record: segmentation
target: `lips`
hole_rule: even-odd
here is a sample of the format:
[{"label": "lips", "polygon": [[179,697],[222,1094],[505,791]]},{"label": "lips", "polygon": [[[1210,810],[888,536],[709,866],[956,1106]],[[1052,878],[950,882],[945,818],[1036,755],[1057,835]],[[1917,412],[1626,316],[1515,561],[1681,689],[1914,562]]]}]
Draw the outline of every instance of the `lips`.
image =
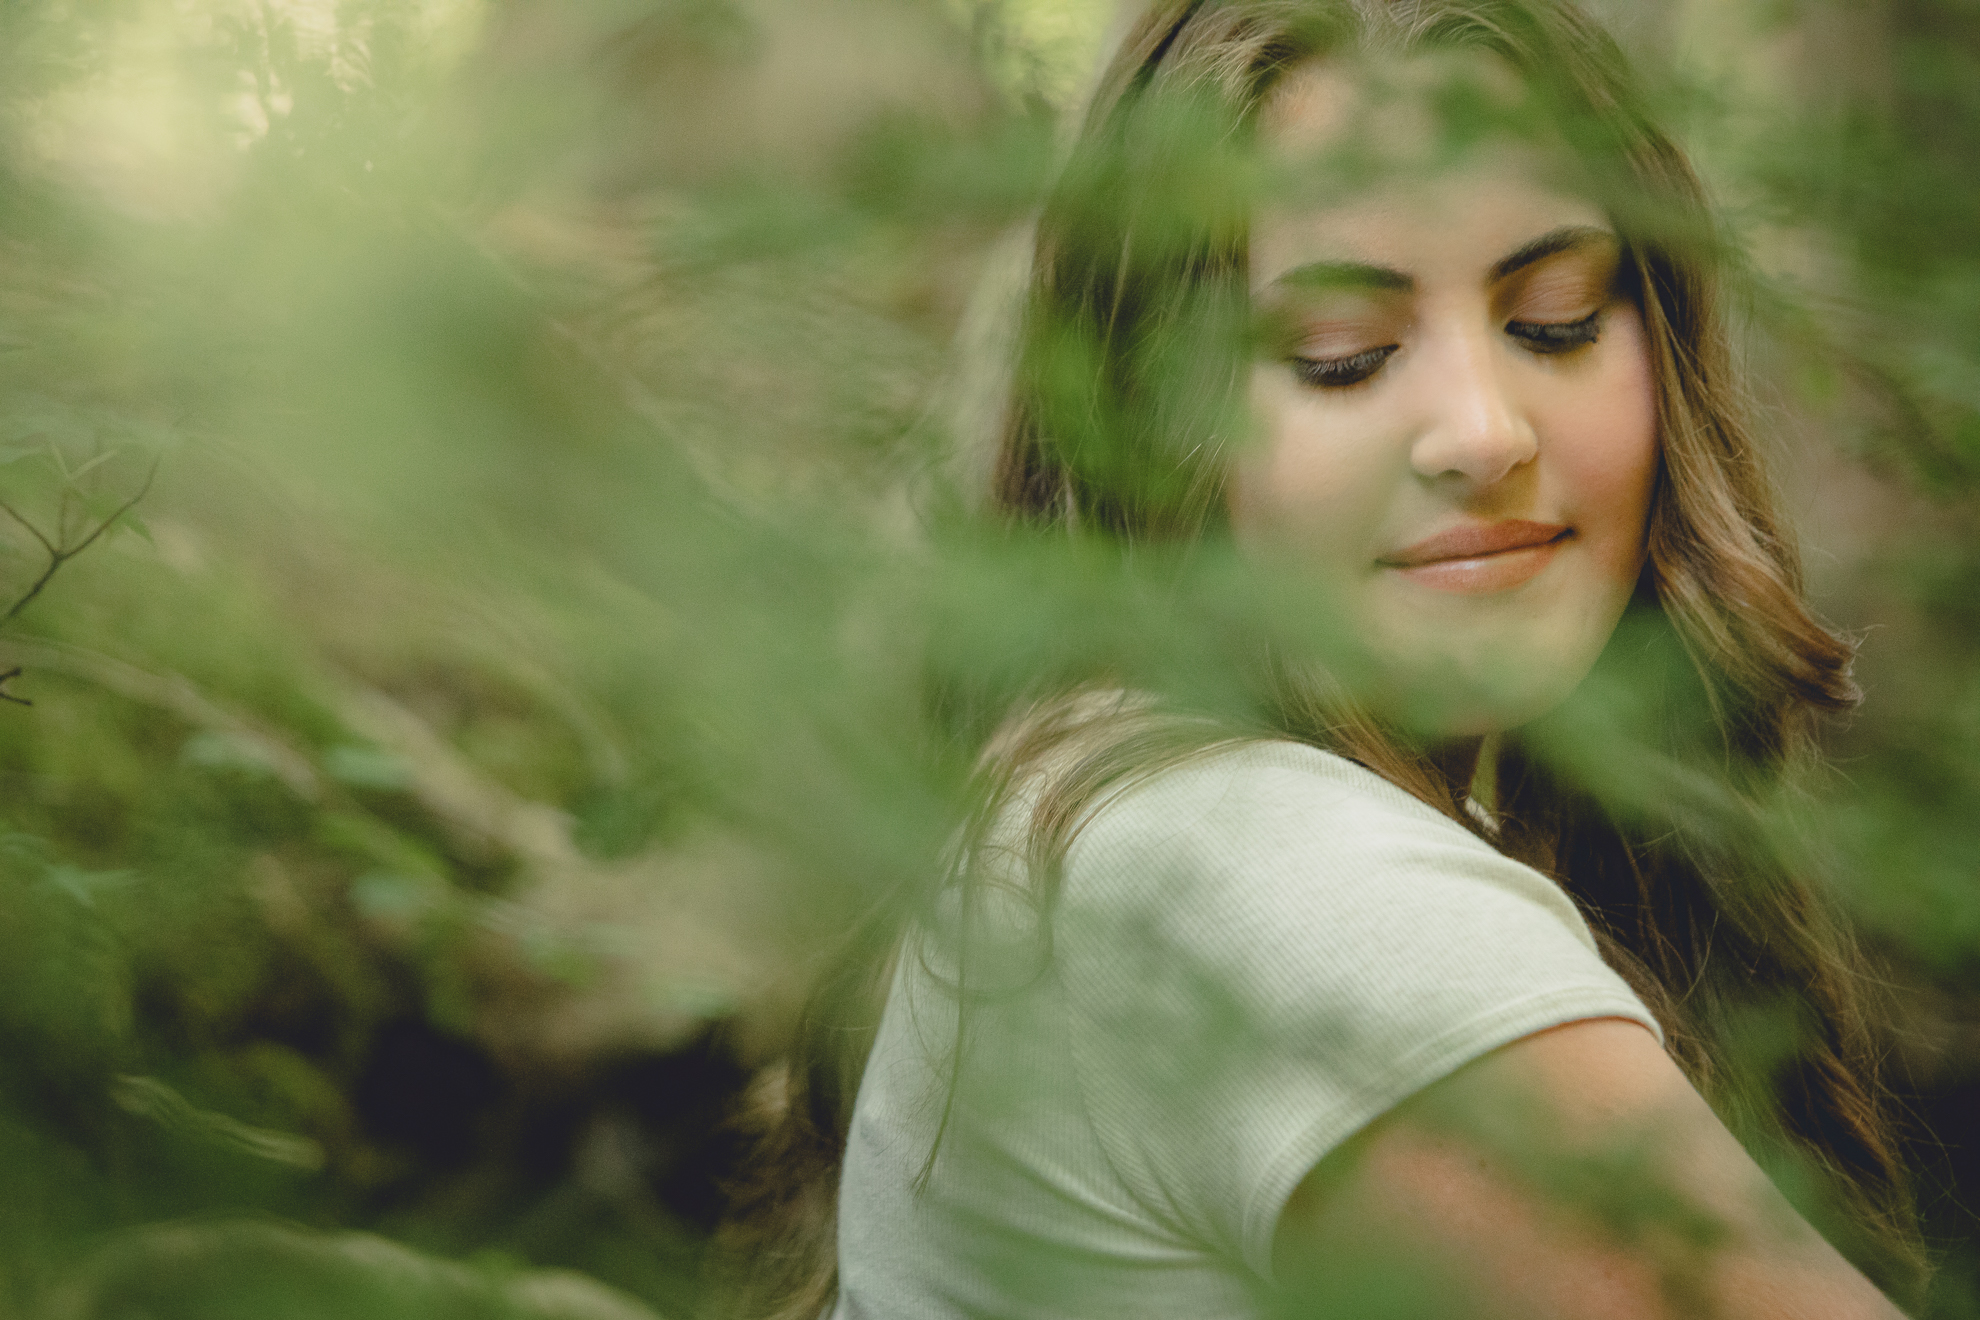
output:
[{"label": "lips", "polygon": [[1484,594],[1512,589],[1539,574],[1573,533],[1569,526],[1520,520],[1464,523],[1381,557],[1377,563],[1431,589],[1469,594]]}]

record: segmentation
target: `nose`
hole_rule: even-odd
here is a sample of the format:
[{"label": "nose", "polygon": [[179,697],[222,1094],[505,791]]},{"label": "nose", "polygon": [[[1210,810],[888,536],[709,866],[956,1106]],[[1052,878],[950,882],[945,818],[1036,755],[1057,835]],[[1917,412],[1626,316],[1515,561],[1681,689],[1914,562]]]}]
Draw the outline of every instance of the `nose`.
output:
[{"label": "nose", "polygon": [[1429,389],[1423,423],[1410,451],[1412,469],[1431,481],[1454,474],[1473,487],[1489,487],[1538,454],[1538,436],[1502,373],[1505,365],[1497,360],[1495,337],[1488,328],[1448,336],[1435,371],[1425,373]]}]

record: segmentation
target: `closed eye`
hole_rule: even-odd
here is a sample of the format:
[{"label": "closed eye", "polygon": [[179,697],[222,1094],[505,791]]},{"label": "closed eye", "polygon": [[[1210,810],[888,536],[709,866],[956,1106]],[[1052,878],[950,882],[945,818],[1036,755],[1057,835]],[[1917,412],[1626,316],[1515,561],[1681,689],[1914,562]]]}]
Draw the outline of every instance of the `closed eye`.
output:
[{"label": "closed eye", "polygon": [[1509,320],[1504,331],[1530,352],[1543,355],[1555,355],[1567,353],[1595,343],[1600,337],[1604,310],[1599,309],[1578,321],[1562,323]]},{"label": "closed eye", "polygon": [[1294,371],[1305,384],[1319,388],[1346,388],[1362,383],[1374,375],[1400,347],[1394,344],[1366,350],[1343,357],[1317,359],[1295,356],[1289,360]]}]

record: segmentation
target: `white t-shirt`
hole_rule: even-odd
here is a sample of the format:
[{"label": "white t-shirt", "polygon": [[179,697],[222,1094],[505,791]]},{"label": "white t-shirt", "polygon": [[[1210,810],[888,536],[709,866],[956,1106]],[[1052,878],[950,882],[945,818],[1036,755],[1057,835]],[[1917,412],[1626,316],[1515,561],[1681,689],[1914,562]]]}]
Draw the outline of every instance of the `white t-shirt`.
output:
[{"label": "white t-shirt", "polygon": [[838,1320],[1255,1317],[1266,1313],[1272,1233],[1288,1194],[1322,1156],[1404,1098],[1491,1049],[1555,1024],[1603,1016],[1655,1021],[1599,954],[1572,902],[1555,884],[1361,766],[1299,743],[1249,743],[1166,770],[1104,802],[1072,842],[1046,940],[1014,906],[981,947],[957,1066],[956,1003],[939,957],[903,956],[857,1099],[840,1186]]}]

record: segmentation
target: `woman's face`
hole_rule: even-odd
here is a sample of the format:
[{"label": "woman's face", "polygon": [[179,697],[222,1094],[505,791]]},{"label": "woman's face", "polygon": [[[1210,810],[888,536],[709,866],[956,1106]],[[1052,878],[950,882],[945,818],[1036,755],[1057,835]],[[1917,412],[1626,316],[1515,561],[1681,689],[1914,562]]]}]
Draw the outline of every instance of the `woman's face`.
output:
[{"label": "woman's face", "polygon": [[[1253,300],[1276,331],[1252,373],[1251,398],[1259,434],[1234,471],[1230,500],[1235,532],[1248,551],[1320,575],[1376,663],[1385,701],[1406,703],[1410,718],[1438,734],[1481,734],[1522,724],[1559,702],[1586,674],[1619,620],[1643,566],[1647,515],[1658,463],[1657,412],[1639,311],[1617,291],[1619,241],[1601,208],[1547,184],[1546,154],[1508,144],[1475,148],[1456,163],[1400,170],[1321,207],[1267,207],[1253,222],[1250,270]],[[1314,159],[1354,132],[1399,163],[1434,161],[1434,133],[1392,105],[1371,110],[1359,81],[1322,63],[1291,73],[1265,109],[1264,138],[1282,164]]]}]

